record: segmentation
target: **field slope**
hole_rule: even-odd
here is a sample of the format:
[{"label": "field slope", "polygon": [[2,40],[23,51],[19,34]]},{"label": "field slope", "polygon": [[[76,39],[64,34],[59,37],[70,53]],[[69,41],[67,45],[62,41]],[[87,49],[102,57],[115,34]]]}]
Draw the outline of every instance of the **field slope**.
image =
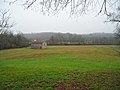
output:
[{"label": "field slope", "polygon": [[120,90],[120,57],[118,53],[114,50],[113,50],[112,46],[50,46],[46,49],[39,49],[23,48],[17,49],[1,50],[0,53],[0,90],[52,90]]}]

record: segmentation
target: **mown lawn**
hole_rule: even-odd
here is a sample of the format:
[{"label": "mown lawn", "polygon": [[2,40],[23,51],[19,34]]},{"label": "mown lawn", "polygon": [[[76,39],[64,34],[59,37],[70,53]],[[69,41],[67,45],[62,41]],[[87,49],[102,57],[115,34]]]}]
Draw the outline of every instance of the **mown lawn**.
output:
[{"label": "mown lawn", "polygon": [[120,57],[118,52],[116,52],[112,47],[114,46],[50,46],[46,49],[40,49],[22,48],[18,49],[0,50],[0,90],[51,90],[120,90]]}]

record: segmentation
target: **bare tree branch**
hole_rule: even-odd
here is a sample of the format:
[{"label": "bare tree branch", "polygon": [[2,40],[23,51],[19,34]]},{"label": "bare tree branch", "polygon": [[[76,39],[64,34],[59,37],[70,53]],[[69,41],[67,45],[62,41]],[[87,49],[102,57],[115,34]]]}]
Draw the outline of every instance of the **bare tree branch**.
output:
[{"label": "bare tree branch", "polygon": [[9,29],[13,27],[14,25],[14,23],[11,24],[9,23],[10,15],[8,15],[9,10],[0,10],[0,33],[4,32]]},{"label": "bare tree branch", "polygon": [[[86,14],[84,13],[89,10],[89,9],[93,7],[95,9],[97,8],[101,8],[100,9],[98,13],[99,14],[103,12],[104,14],[108,15],[108,10],[109,10],[108,8],[115,6],[115,4],[119,2],[119,0],[113,1],[115,0],[22,0],[22,3],[25,7],[27,9],[31,8],[33,6],[37,6],[41,11],[42,12],[44,13],[49,12],[47,13],[53,12],[57,12],[61,10],[63,10],[67,8],[68,12],[69,10],[71,14],[82,13]],[[12,3],[18,2],[20,0],[10,0],[10,2],[9,0],[5,0],[5,1],[9,1],[11,4]],[[101,3],[101,5],[98,4]],[[98,6],[96,7],[93,6]]]}]

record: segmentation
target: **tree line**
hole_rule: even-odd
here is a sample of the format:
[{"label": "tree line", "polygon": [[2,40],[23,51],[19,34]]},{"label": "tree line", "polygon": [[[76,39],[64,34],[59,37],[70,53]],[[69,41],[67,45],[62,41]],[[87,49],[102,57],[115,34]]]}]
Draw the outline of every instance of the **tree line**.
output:
[{"label": "tree line", "polygon": [[24,37],[22,33],[20,33],[14,34],[11,30],[11,29],[14,25],[14,24],[9,22],[10,18],[10,15],[8,15],[9,9],[8,11],[4,10],[0,10],[0,50],[5,49],[14,48],[18,48],[28,46],[28,40]]},{"label": "tree line", "polygon": [[113,45],[120,44],[118,39],[116,39],[116,37],[114,35],[110,34],[103,33],[93,34],[82,35],[76,34],[72,34],[68,33],[64,34],[63,33],[60,33],[56,34],[50,37],[49,41],[48,39],[48,44],[51,45]]},{"label": "tree line", "polygon": [[5,49],[15,48],[19,48],[28,46],[28,40],[20,33],[16,34],[12,34],[14,33],[10,31],[6,31],[0,34],[0,50]]}]

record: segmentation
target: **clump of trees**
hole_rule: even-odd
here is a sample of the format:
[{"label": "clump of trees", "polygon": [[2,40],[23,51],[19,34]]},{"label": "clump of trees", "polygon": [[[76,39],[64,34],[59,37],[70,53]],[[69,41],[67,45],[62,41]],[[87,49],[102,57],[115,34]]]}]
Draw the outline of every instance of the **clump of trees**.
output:
[{"label": "clump of trees", "polygon": [[[56,34],[50,37],[49,41],[48,39],[48,44],[53,45],[117,45],[115,44],[119,45],[119,40],[116,39],[114,35],[115,34],[104,33],[100,33],[86,34],[84,35],[83,33],[82,35],[76,34],[72,34],[68,33],[64,34],[63,33],[59,33],[57,34]],[[117,32],[116,34],[118,34]]]},{"label": "clump of trees", "polygon": [[15,48],[28,46],[28,40],[24,37],[22,33],[20,33],[14,34],[11,30],[11,29],[14,25],[12,22],[11,25],[9,21],[10,19],[10,15],[8,15],[8,12],[10,11],[3,10],[5,11],[1,10],[0,13],[0,50],[3,49]]},{"label": "clump of trees", "polygon": [[116,36],[116,38],[119,42],[120,45],[120,26],[119,24],[116,28],[115,34]]}]

